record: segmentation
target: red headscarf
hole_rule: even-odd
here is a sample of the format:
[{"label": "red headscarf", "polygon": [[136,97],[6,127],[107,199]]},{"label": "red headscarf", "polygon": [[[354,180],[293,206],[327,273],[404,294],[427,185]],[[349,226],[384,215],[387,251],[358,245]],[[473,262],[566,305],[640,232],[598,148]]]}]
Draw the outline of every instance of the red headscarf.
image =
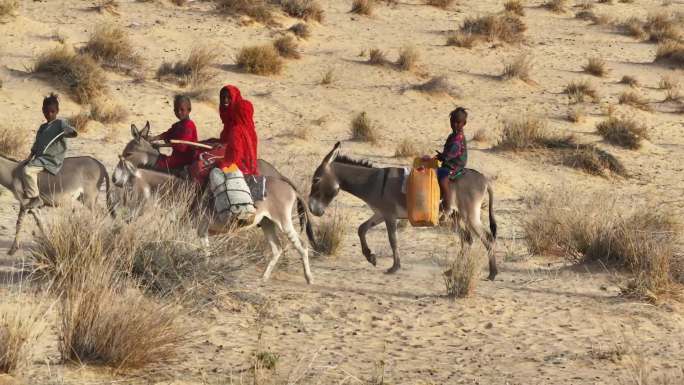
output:
[{"label": "red headscarf", "polygon": [[258,174],[257,161],[257,149],[258,141],[255,130],[253,118],[254,110],[251,102],[243,99],[238,88],[231,85],[227,85],[221,90],[227,90],[230,97],[230,103],[228,106],[220,105],[219,111],[224,127],[221,133],[220,140],[226,149],[224,159],[218,166],[225,167],[235,163],[244,174],[253,175]]}]

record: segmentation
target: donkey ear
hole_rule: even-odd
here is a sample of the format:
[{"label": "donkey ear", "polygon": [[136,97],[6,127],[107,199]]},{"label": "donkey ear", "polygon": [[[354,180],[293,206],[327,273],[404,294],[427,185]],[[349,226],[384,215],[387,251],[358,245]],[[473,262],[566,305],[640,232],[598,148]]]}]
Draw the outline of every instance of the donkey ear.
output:
[{"label": "donkey ear", "polygon": [[140,132],[137,128],[135,124],[132,124],[131,127],[131,133],[133,138],[135,139],[139,139],[140,137]]},{"label": "donkey ear", "polygon": [[335,145],[331,152],[325,157],[323,163],[327,165],[331,164],[334,160],[338,157],[341,145],[341,142],[338,141]]},{"label": "donkey ear", "polygon": [[149,121],[147,121],[144,127],[141,131],[140,133],[141,137],[146,139],[149,137],[150,125]]}]

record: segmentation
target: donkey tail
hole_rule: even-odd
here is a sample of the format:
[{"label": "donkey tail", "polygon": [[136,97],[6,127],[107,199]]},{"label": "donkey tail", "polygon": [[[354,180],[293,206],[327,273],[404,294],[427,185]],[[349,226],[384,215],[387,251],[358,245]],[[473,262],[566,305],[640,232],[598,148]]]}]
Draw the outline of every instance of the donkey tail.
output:
[{"label": "donkey tail", "polygon": [[489,200],[489,217],[490,229],[493,239],[495,240],[497,236],[497,225],[494,214],[494,193],[493,189],[489,183],[487,185],[487,189]]},{"label": "donkey tail", "polygon": [[297,194],[297,206],[298,214],[300,222],[300,227],[305,228],[307,237],[312,247],[316,249],[316,242],[309,214],[309,211],[306,204],[299,194]]}]

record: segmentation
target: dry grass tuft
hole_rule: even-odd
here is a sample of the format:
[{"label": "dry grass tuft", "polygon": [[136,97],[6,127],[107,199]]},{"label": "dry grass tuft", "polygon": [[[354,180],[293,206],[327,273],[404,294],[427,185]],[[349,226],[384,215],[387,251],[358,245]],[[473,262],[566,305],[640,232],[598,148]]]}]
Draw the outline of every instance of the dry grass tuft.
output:
[{"label": "dry grass tuft", "polygon": [[671,88],[666,90],[666,94],[665,97],[664,102],[681,102],[684,98],[679,88]]},{"label": "dry grass tuft", "polygon": [[280,4],[284,12],[290,16],[307,20],[314,20],[320,22],[324,21],[324,12],[320,4],[315,0],[280,0]]},{"label": "dry grass tuft", "polygon": [[277,50],[271,45],[260,45],[258,46],[254,46],[244,47],[239,51],[236,62],[239,67],[245,72],[260,75],[275,75],[282,72],[284,64]]},{"label": "dry grass tuft", "polygon": [[678,88],[680,85],[679,81],[670,76],[664,75],[666,76],[662,76],[659,82],[659,87],[660,89],[669,90]]},{"label": "dry grass tuft", "polygon": [[320,83],[322,85],[330,85],[335,82],[335,72],[333,68],[329,68],[326,72],[322,77]]},{"label": "dry grass tuft", "polygon": [[531,56],[528,54],[522,54],[517,57],[511,62],[504,64],[504,69],[501,78],[506,79],[511,79],[516,78],[528,82],[532,81],[530,74],[533,68],[533,64]]},{"label": "dry grass tuft", "polygon": [[593,11],[589,10],[581,10],[575,14],[575,18],[582,20],[590,21],[595,23],[598,21],[598,17]]},{"label": "dry grass tuft", "polygon": [[567,119],[571,122],[576,123],[580,123],[584,121],[586,117],[586,113],[584,108],[580,106],[576,106],[574,107],[570,107],[568,110],[567,115]]},{"label": "dry grass tuft", "polygon": [[360,141],[364,142],[377,143],[379,137],[378,134],[378,129],[376,123],[371,120],[368,116],[366,112],[362,112],[353,119],[351,125],[351,136],[352,140]]},{"label": "dry grass tuft", "polygon": [[136,53],[126,31],[113,24],[105,24],[96,27],[95,31],[91,35],[83,50],[105,66],[112,68],[123,70],[132,70],[140,67],[142,63],[142,57]]},{"label": "dry grass tuft", "polygon": [[99,98],[91,101],[90,118],[103,124],[114,123],[118,123],[124,121],[128,116],[128,112],[124,107],[110,99],[106,98]]},{"label": "dry grass tuft", "polygon": [[543,8],[544,7],[556,13],[563,13],[567,11],[567,0],[550,0],[543,4]]},{"label": "dry grass tuft", "polygon": [[417,50],[413,47],[408,46],[401,49],[399,56],[395,64],[396,64],[397,68],[403,71],[409,71],[413,70],[416,66],[419,60],[420,56]]},{"label": "dry grass tuft", "polygon": [[429,80],[424,83],[416,85],[414,85],[408,88],[425,93],[433,95],[448,95],[454,97],[460,96],[460,92],[456,86],[452,84],[446,76],[434,76]]},{"label": "dry grass tuft", "polygon": [[503,127],[502,135],[498,142],[492,149],[504,151],[521,151],[546,148],[567,148],[573,146],[573,138],[570,136],[557,136],[553,135],[549,132],[546,120],[530,115],[524,115],[518,118],[505,121]]},{"label": "dry grass tuft", "polygon": [[446,264],[447,270],[443,273],[447,295],[451,299],[459,298],[464,298],[470,295],[474,292],[478,279],[478,274],[481,268],[481,259],[476,253],[470,252],[460,253],[451,261]]},{"label": "dry grass tuft", "polygon": [[19,7],[19,1],[17,0],[0,0],[0,18],[2,18],[15,15]]},{"label": "dry grass tuft", "polygon": [[408,158],[420,155],[419,153],[420,151],[416,145],[414,140],[408,138],[404,138],[396,147],[394,157],[399,158]]},{"label": "dry grass tuft", "polygon": [[658,62],[668,62],[680,67],[684,69],[684,43],[680,42],[671,41],[667,41],[658,45],[655,61]]},{"label": "dry grass tuft", "polygon": [[624,104],[646,111],[652,111],[653,109],[647,100],[642,97],[636,93],[631,91],[626,91],[619,95],[619,103]]},{"label": "dry grass tuft", "polygon": [[469,49],[473,47],[477,41],[477,37],[471,33],[458,31],[448,35],[446,45],[460,47]]},{"label": "dry grass tuft", "polygon": [[446,9],[454,3],[454,0],[426,0],[426,4],[431,6],[443,9]]},{"label": "dry grass tuft", "polygon": [[632,17],[627,20],[619,25],[619,28],[626,34],[636,39],[645,39],[648,35],[644,28],[642,21],[635,17]]},{"label": "dry grass tuft", "polygon": [[302,39],[307,39],[311,36],[311,31],[309,25],[305,23],[298,23],[289,28],[289,29],[294,35]]},{"label": "dry grass tuft", "polygon": [[205,84],[214,78],[215,74],[211,70],[211,65],[218,58],[218,54],[215,50],[208,47],[195,47],[190,53],[187,59],[183,61],[179,61],[175,63],[163,62],[157,71],[156,77],[160,80],[173,80],[182,86],[188,86],[197,87]]},{"label": "dry grass tuft", "polygon": [[116,0],[102,0],[101,2],[93,7],[94,10],[101,13],[107,12],[113,15],[120,15],[119,11],[118,10],[119,6],[119,2]]},{"label": "dry grass tuft", "polygon": [[648,133],[646,127],[629,118],[620,118],[612,116],[606,120],[597,124],[596,128],[598,133],[609,143],[622,147],[630,149],[637,149],[641,147],[643,139],[648,139]]},{"label": "dry grass tuft", "polygon": [[0,125],[0,154],[12,157],[23,157],[27,155],[29,143],[28,142],[29,138],[28,135],[19,135],[16,129],[12,129],[4,125]]},{"label": "dry grass tuft", "polygon": [[629,75],[624,75],[620,81],[621,84],[625,84],[630,86],[634,88],[639,87],[639,82],[637,78]]},{"label": "dry grass tuft", "polygon": [[604,176],[609,172],[626,177],[627,173],[623,165],[612,155],[607,152],[590,145],[583,144],[563,154],[562,163],[567,166],[580,169],[592,175]]},{"label": "dry grass tuft", "polygon": [[608,71],[605,61],[599,57],[592,57],[588,59],[587,64],[582,67],[585,72],[595,76],[602,77],[607,75]]},{"label": "dry grass tuft", "polygon": [[536,254],[554,254],[563,256],[577,263],[597,260],[607,265],[627,269],[633,277],[623,291],[651,300],[657,299],[658,295],[667,293],[672,287],[670,269],[675,251],[675,247],[681,226],[671,212],[652,207],[630,204],[631,210],[610,203],[610,195],[606,193],[598,199],[596,194],[580,194],[575,191],[557,190],[547,193],[539,194],[530,205],[527,216],[522,220],[522,226],[525,232],[529,250]]},{"label": "dry grass tuft", "polygon": [[331,218],[319,222],[315,228],[315,232],[316,244],[314,248],[317,253],[332,256],[337,254],[341,247],[346,231],[345,223],[347,218],[342,214],[335,211]]},{"label": "dry grass tuft", "polygon": [[375,4],[375,0],[354,0],[352,5],[351,12],[357,14],[369,16],[372,15],[374,8]]},{"label": "dry grass tuft", "polygon": [[650,15],[644,24],[644,29],[648,32],[649,40],[652,42],[659,43],[669,41],[679,41],[682,37],[682,33],[680,25],[681,21],[677,20],[675,16],[671,16],[662,12],[661,14]]},{"label": "dry grass tuft", "polygon": [[297,59],[301,58],[301,54],[298,50],[298,45],[296,40],[290,35],[286,35],[279,38],[274,41],[273,45],[276,50],[281,57],[286,58]]},{"label": "dry grass tuft", "polygon": [[28,360],[30,354],[30,350],[42,330],[41,322],[45,317],[42,307],[22,299],[12,299],[7,293],[3,293],[3,299],[0,305],[0,374],[5,374],[12,373],[23,363]]},{"label": "dry grass tuft", "polygon": [[373,65],[380,66],[387,65],[389,62],[386,58],[385,52],[381,50],[376,48],[374,48],[369,51],[369,57],[368,64]]},{"label": "dry grass tuft", "polygon": [[489,142],[491,138],[491,137],[488,131],[484,128],[479,128],[473,135],[471,139],[473,141],[482,143]]},{"label": "dry grass tuft", "polygon": [[521,0],[509,0],[504,3],[504,7],[505,11],[515,14],[519,16],[524,16],[525,14],[523,4]]},{"label": "dry grass tuft", "polygon": [[582,80],[580,81],[574,81],[568,84],[565,88],[563,92],[567,94],[569,98],[571,103],[580,103],[584,102],[586,97],[587,97],[596,103],[599,99],[599,94],[589,80]]},{"label": "dry grass tuft", "polygon": [[222,14],[234,16],[244,15],[262,23],[269,24],[273,22],[273,15],[269,3],[264,0],[216,0],[216,10]]},{"label": "dry grass tuft", "polygon": [[88,124],[92,119],[89,111],[83,111],[67,119],[72,126],[76,129],[76,131],[80,133],[87,132]]},{"label": "dry grass tuft", "polygon": [[73,98],[79,103],[88,103],[93,99],[101,96],[107,93],[106,77],[103,71],[91,57],[87,55],[78,54],[62,46],[41,53],[35,61],[32,72],[41,74],[48,75],[52,81],[68,88]]},{"label": "dry grass tuft", "polygon": [[523,35],[527,28],[523,21],[517,15],[507,14],[501,15],[491,15],[474,18],[470,17],[466,18],[460,28],[460,33],[475,35],[478,40],[492,41],[497,40],[508,43],[516,43],[523,40]]}]

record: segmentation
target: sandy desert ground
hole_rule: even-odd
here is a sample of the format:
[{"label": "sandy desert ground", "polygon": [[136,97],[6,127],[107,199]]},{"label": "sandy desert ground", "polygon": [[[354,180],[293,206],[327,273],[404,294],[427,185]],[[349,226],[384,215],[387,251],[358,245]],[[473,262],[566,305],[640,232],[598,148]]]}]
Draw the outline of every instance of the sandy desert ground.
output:
[{"label": "sandy desert ground", "polygon": [[[653,304],[620,296],[615,272],[598,265],[570,265],[557,256],[533,256],[527,251],[519,221],[526,214],[523,200],[539,189],[562,188],[588,195],[608,192],[625,209],[648,203],[684,215],[684,115],[676,113],[657,84],[664,75],[684,81],[684,68],[653,63],[657,45],[617,33],[616,28],[576,19],[572,0],[566,12],[553,13],[536,1],[525,1],[525,41],[519,44],[486,42],[469,49],[445,46],[446,36],[467,17],[502,12],[504,1],[460,0],[446,10],[426,5],[420,0],[401,0],[395,5],[378,4],[372,17],[350,14],[351,0],[321,0],[325,21],[311,23],[312,37],[300,40],[301,60],[288,60],[281,75],[260,76],[244,73],[235,66],[235,57],[242,46],[270,42],[298,20],[279,13],[274,27],[216,14],[211,1],[192,1],[181,7],[168,2],[119,1],[116,14],[94,11],[91,1],[24,1],[15,15],[0,22],[0,108],[5,114],[2,124],[31,139],[42,120],[41,97],[54,90],[62,95],[61,116],[69,117],[84,109],[47,78],[29,71],[39,53],[59,45],[57,35],[69,46],[82,47],[97,24],[112,23],[125,29],[144,60],[143,77],[106,71],[111,100],[128,110],[129,116],[120,123],[89,122],[88,130],[70,142],[69,154],[93,155],[112,169],[130,135],[129,124],[149,121],[155,134],[173,124],[172,99],[182,89],[173,83],[156,81],[155,71],[163,61],[183,60],[194,46],[207,46],[218,52],[210,85],[216,92],[224,84],[236,84],[254,104],[260,157],[273,162],[284,173],[305,187],[318,163],[337,141],[343,141],[343,154],[385,165],[408,165],[409,159],[393,157],[397,143],[406,137],[422,148],[438,149],[449,132],[448,112],[459,104],[470,110],[466,136],[485,129],[491,139],[485,142],[469,141],[469,166],[492,178],[496,195],[495,209],[500,229],[497,253],[501,273],[494,282],[486,281],[485,267],[471,297],[451,301],[445,297],[439,261],[457,247],[457,239],[442,229],[400,229],[401,270],[392,276],[382,273],[392,262],[383,225],[370,232],[370,243],[381,257],[375,268],[362,257],[355,228],[371,215],[362,202],[342,192],[335,207],[346,216],[344,241],[336,256],[312,256],[315,284],[306,286],[295,252],[290,249],[269,283],[259,281],[267,259],[243,270],[231,283],[217,289],[217,300],[187,318],[195,332],[190,342],[181,348],[180,359],[169,367],[114,374],[97,366],[60,363],[54,309],[46,317],[47,328],[38,341],[31,361],[11,376],[0,376],[0,383],[53,384],[247,384],[684,384],[684,306],[672,299]],[[525,113],[545,116],[553,133],[573,133],[580,143],[593,143],[617,157],[631,174],[631,178],[592,176],[541,157],[491,150],[504,120]],[[646,125],[651,138],[638,150],[622,149],[603,142],[593,127],[604,118],[607,104]],[[18,204],[5,189],[0,196],[0,261],[7,276],[29,255],[31,229],[25,230],[23,250],[15,258],[3,255],[11,243]],[[619,20],[662,12],[684,12],[683,1],[638,0],[594,5],[593,12]],[[590,78],[600,92],[601,103],[586,104],[587,118],[578,124],[567,121],[568,98],[562,91],[569,81]],[[415,47],[421,55],[417,70],[405,72],[367,65],[360,53],[376,47],[384,50],[392,61],[406,44]],[[192,114],[202,137],[217,136],[221,129],[214,93],[208,102],[194,101]],[[378,144],[349,141],[349,121],[363,110],[380,126]],[[629,87],[618,82],[626,74],[640,80],[639,93],[652,102],[653,112],[618,104],[618,95]],[[534,64],[530,82],[499,79],[504,63],[528,52]],[[458,88],[458,96],[432,96],[404,88],[443,74]],[[265,370],[257,383],[249,369],[256,349],[265,349],[280,355],[275,371]],[[583,74],[582,65],[593,55],[604,58],[610,71],[604,78]],[[320,80],[331,68],[336,78],[332,85],[320,85]],[[17,281],[3,284],[3,293],[16,292]],[[296,130],[309,130],[305,140],[292,135]]]}]

